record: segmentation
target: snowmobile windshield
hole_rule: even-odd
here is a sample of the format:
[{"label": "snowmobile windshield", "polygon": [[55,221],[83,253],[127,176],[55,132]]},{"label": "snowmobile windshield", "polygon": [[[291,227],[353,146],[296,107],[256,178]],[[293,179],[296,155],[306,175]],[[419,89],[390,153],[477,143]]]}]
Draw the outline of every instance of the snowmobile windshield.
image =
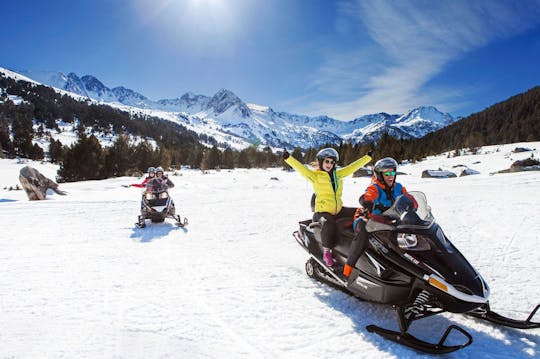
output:
[{"label": "snowmobile windshield", "polygon": [[[397,197],[393,205],[381,215],[398,220],[401,222],[417,222],[419,223],[409,223],[418,225],[423,224],[429,225],[434,220],[431,214],[431,208],[428,206],[425,194],[421,192],[416,191],[414,192],[408,192]],[[415,215],[413,217],[407,218],[407,216],[413,214]],[[400,223],[404,225],[408,223]]]},{"label": "snowmobile windshield", "polygon": [[427,204],[426,196],[421,192],[415,191],[400,195],[396,199],[393,205],[387,210],[380,215],[374,215],[368,222],[368,231],[404,229],[411,228],[428,228],[435,221],[431,213],[431,209]]},{"label": "snowmobile windshield", "polygon": [[167,184],[162,181],[158,179],[154,179],[148,183],[146,188],[147,192],[151,192],[157,195],[168,190],[168,188]]},{"label": "snowmobile windshield", "polygon": [[416,191],[407,193],[397,197],[392,207],[383,213],[381,217],[384,218],[384,223],[372,225],[381,229],[389,229],[396,232],[396,240],[398,245],[402,250],[413,251],[426,251],[430,250],[439,253],[454,253],[454,248],[448,240],[439,226],[434,223],[434,218],[431,213],[431,209],[427,204],[426,196],[421,192]]}]

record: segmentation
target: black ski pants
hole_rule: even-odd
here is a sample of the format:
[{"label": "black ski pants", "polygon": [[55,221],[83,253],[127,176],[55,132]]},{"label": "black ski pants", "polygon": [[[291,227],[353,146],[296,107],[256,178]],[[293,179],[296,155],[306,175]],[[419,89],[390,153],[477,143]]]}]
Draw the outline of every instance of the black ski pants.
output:
[{"label": "black ski pants", "polygon": [[366,229],[366,221],[362,219],[358,220],[354,229],[355,235],[351,243],[349,253],[347,260],[347,265],[354,266],[357,261],[366,249],[368,242],[368,233]]},{"label": "black ski pants", "polygon": [[[336,238],[336,233],[337,229],[336,222],[338,219],[346,217],[351,215],[346,211],[342,210],[335,215],[333,215],[327,212],[318,212],[314,213],[313,217],[313,221],[324,222],[321,228],[321,238],[323,247],[331,249],[335,246]],[[325,220],[321,221],[321,217]]]}]

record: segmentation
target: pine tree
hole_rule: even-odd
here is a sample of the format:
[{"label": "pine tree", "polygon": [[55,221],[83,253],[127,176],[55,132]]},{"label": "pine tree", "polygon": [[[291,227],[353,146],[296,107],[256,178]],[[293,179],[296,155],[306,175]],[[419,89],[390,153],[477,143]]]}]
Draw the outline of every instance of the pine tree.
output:
[{"label": "pine tree", "polygon": [[32,151],[33,144],[32,143],[33,133],[34,133],[31,119],[27,117],[25,113],[16,113],[12,124],[13,140],[13,145],[15,154],[22,157],[28,157]]},{"label": "pine tree", "polygon": [[299,147],[295,147],[291,155],[300,162],[303,163],[304,163],[304,157],[302,153],[302,151]]},{"label": "pine tree", "polygon": [[203,152],[201,148],[201,146],[194,146],[194,147],[188,156],[187,163],[190,167],[191,168],[196,169],[194,168],[199,168],[203,158]]},{"label": "pine tree", "polygon": [[49,153],[50,161],[53,163],[57,163],[61,161],[62,159],[63,148],[62,144],[59,140],[57,141],[51,138],[49,148]]},{"label": "pine tree", "polygon": [[226,148],[223,153],[222,158],[222,168],[227,169],[233,169],[234,167],[234,155],[233,151],[229,148]]},{"label": "pine tree", "polygon": [[69,182],[85,180],[94,180],[107,178],[103,175],[104,159],[104,153],[100,144],[96,137],[92,135],[88,138],[84,133],[79,135],[79,140],[73,145],[65,151],[63,161],[58,172],[58,178],[59,182]]},{"label": "pine tree", "polygon": [[239,152],[237,163],[237,167],[242,168],[251,168],[251,163],[247,152],[245,149]]},{"label": "pine tree", "polygon": [[154,167],[157,160],[154,155],[154,152],[151,146],[148,142],[141,142],[135,146],[133,150],[132,160],[135,167],[143,172],[147,172],[146,171],[148,167]]},{"label": "pine tree", "polygon": [[134,163],[132,163],[132,156],[133,150],[129,143],[128,137],[124,135],[120,135],[115,142],[111,147],[107,149],[105,157],[104,174],[106,177],[115,176],[122,176],[126,174],[127,170],[134,167]]},{"label": "pine tree", "polygon": [[36,143],[34,143],[29,153],[29,158],[33,160],[42,160],[44,157],[44,152],[42,148]]},{"label": "pine tree", "polygon": [[221,153],[215,144],[211,149],[206,151],[205,154],[201,163],[201,169],[205,170],[208,169],[215,169],[220,168],[221,164]]},{"label": "pine tree", "polygon": [[160,166],[165,169],[166,169],[170,168],[172,160],[172,157],[170,151],[163,145],[161,146],[160,146],[157,152],[157,157],[156,166]]},{"label": "pine tree", "polygon": [[10,136],[9,126],[7,118],[4,115],[0,113],[0,145],[4,151],[8,154],[12,154],[13,149],[13,145]]}]

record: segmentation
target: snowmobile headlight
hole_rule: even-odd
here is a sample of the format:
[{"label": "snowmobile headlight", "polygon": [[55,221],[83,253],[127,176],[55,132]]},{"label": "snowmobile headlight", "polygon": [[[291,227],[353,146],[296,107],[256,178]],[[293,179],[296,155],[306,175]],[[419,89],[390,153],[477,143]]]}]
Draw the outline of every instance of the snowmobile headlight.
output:
[{"label": "snowmobile headlight", "polygon": [[397,242],[399,247],[404,250],[415,251],[422,251],[430,249],[430,244],[423,236],[409,233],[397,233]]},{"label": "snowmobile headlight", "polygon": [[151,193],[152,192],[147,192],[145,196],[146,199],[148,200],[152,200],[156,198],[155,194]]},{"label": "snowmobile headlight", "polygon": [[167,192],[163,192],[159,194],[159,198],[164,199],[168,197],[168,196]]},{"label": "snowmobile headlight", "polygon": [[417,244],[417,238],[415,234],[399,233],[397,237],[398,246],[403,249],[408,249],[411,247],[415,247]]}]

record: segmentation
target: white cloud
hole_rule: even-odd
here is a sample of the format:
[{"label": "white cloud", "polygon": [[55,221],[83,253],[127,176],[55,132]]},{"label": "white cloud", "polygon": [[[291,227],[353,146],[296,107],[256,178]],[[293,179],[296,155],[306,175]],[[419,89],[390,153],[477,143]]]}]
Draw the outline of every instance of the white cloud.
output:
[{"label": "white cloud", "polygon": [[423,104],[434,104],[454,109],[462,99],[462,94],[452,89],[425,92],[424,85],[442,70],[445,65],[471,51],[498,39],[508,38],[532,27],[540,22],[540,1],[474,1],[464,0],[442,1],[404,1],[358,0],[354,2],[344,2],[339,5],[337,25],[354,20],[363,26],[373,43],[360,43],[348,53],[328,55],[326,62],[315,75],[311,85],[319,92],[325,93],[339,100],[332,103],[313,99],[307,112],[314,114],[324,113],[342,119],[350,119],[363,114],[383,111],[401,113],[415,106]]}]

